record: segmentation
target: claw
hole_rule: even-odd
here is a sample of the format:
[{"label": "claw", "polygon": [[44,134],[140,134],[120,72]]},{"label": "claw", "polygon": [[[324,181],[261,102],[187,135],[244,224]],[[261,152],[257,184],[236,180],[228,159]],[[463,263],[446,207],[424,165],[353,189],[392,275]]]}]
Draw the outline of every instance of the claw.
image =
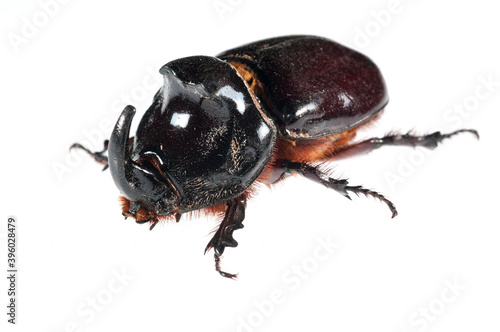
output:
[{"label": "claw", "polygon": [[150,232],[156,225],[157,225],[159,220],[157,219],[159,218],[155,218],[151,220]]},{"label": "claw", "polygon": [[346,186],[345,189],[350,191],[358,195],[359,193],[363,194],[368,197],[372,197],[377,199],[386,204],[389,208],[392,214],[391,218],[395,218],[398,214],[397,210],[394,204],[384,196],[383,195],[371,190],[363,188],[364,187],[358,186]]},{"label": "claw", "polygon": [[449,138],[455,135],[462,133],[470,133],[473,135],[479,140],[480,137],[477,131],[472,129],[460,129],[462,130],[457,130],[451,133],[443,135],[443,138]]},{"label": "claw", "polygon": [[222,271],[220,266],[220,262],[221,256],[214,254],[215,266],[216,271],[222,276],[233,280],[236,280],[238,276],[238,274],[233,274]]}]

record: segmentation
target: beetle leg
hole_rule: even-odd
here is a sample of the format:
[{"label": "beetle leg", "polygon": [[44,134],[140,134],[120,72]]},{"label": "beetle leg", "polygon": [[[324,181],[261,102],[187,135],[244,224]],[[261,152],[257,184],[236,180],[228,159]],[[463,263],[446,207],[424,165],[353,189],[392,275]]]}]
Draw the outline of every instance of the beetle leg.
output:
[{"label": "beetle leg", "polygon": [[220,265],[220,261],[223,253],[226,247],[235,247],[239,244],[237,242],[233,237],[233,232],[244,227],[242,223],[245,216],[245,210],[246,202],[245,198],[239,198],[233,199],[227,202],[227,206],[225,216],[218,229],[206,247],[205,253],[212,248],[214,249],[215,268],[222,276],[233,279],[237,279],[237,274],[233,274],[222,271]]},{"label": "beetle leg", "polygon": [[476,130],[466,129],[461,129],[447,134],[443,134],[438,131],[431,134],[420,136],[416,136],[409,133],[403,135],[399,134],[391,135],[380,138],[371,138],[346,147],[345,149],[340,151],[333,156],[333,159],[356,155],[368,152],[387,145],[400,146],[408,146],[415,147],[420,146],[432,149],[436,148],[439,143],[446,139],[461,133],[471,133],[479,140],[479,135]]},{"label": "beetle leg", "polygon": [[103,171],[107,169],[108,167],[108,160],[107,156],[103,155],[107,152],[108,148],[109,140],[105,140],[104,143],[104,147],[102,151],[95,152],[91,152],[90,150],[78,143],[74,143],[70,148],[70,150],[74,148],[80,149],[83,150],[91,156],[97,162],[103,165],[104,165]]},{"label": "beetle leg", "polygon": [[279,162],[284,172],[296,172],[301,174],[308,179],[322,184],[329,188],[338,192],[347,198],[351,199],[348,193],[349,191],[359,196],[359,194],[363,194],[367,196],[373,197],[385,203],[389,208],[392,214],[392,218],[398,215],[395,205],[383,195],[371,190],[364,188],[361,186],[349,186],[347,179],[335,179],[330,177],[317,166],[310,165],[303,162],[294,162],[287,160],[278,161]]},{"label": "beetle leg", "polygon": [[[78,143],[75,143],[69,147],[71,151],[74,148],[80,149],[84,151],[90,155],[95,161],[103,165],[104,166],[103,171],[107,169],[109,165],[108,164],[108,157],[104,154],[107,152],[108,148],[109,140],[105,140],[103,146],[104,144],[103,150],[101,151],[93,152],[91,151],[87,148]],[[132,147],[134,142],[134,138],[133,137],[129,139],[128,143],[127,143],[129,147]]]}]

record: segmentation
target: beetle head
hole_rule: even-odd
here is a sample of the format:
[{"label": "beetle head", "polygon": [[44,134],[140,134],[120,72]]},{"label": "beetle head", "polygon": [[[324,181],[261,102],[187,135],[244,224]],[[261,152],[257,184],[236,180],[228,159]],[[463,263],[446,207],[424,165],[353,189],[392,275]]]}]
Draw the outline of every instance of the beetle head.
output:
[{"label": "beetle head", "polygon": [[132,217],[139,223],[152,222],[152,227],[157,223],[159,216],[168,216],[176,213],[179,206],[179,197],[174,186],[159,168],[158,159],[153,155],[147,155],[134,160],[130,156],[131,149],[129,135],[132,120],[135,114],[135,108],[127,105],[121,114],[115,126],[109,142],[109,148],[108,152],[110,169],[113,180],[124,197],[122,198],[123,212],[124,216],[128,217]]}]

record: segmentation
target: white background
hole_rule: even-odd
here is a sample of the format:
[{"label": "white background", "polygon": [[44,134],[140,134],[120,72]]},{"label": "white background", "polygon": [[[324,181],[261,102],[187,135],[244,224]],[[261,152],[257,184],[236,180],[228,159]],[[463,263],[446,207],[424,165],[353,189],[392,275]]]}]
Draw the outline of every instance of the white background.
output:
[{"label": "white background", "polygon": [[[18,228],[18,325],[6,324],[7,279],[0,281],[1,325],[12,331],[307,331],[499,331],[500,300],[498,188],[498,134],[500,98],[499,10],[488,0],[468,1],[283,1],[215,0],[199,1],[29,1],[0,4],[1,40],[1,205],[1,267],[6,272],[6,218],[16,216]],[[153,230],[122,218],[117,200],[119,194],[109,174],[87,157],[67,151],[73,142],[88,142],[91,149],[99,149],[122,108],[130,102],[142,113],[161,84],[158,69],[169,60],[197,54],[212,55],[244,43],[286,34],[312,34],[327,37],[365,53],[379,65],[387,81],[391,101],[377,126],[363,133],[362,137],[382,135],[391,130],[427,132],[474,128],[482,134],[479,141],[466,134],[449,140],[429,154],[407,148],[386,148],[367,155],[335,163],[334,175],[348,177],[352,184],[361,184],[387,195],[398,207],[399,217],[391,219],[387,207],[371,198],[354,198],[351,202],[334,192],[295,176],[272,191],[265,190],[248,205],[244,229],[235,232],[239,247],[227,250],[222,265],[229,272],[239,272],[239,281],[225,280],[214,271],[212,255],[202,255],[216,221],[206,218],[183,219],[179,224],[161,224]],[[317,241],[339,243],[329,254]]]}]

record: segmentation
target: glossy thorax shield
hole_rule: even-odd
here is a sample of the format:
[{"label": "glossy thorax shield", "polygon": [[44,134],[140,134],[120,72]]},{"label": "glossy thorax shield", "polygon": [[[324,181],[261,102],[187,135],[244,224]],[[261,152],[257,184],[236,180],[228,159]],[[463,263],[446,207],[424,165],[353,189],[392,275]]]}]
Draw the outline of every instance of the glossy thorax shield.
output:
[{"label": "glossy thorax shield", "polygon": [[246,84],[238,73],[230,64],[217,58],[204,56],[196,56],[179,59],[168,63],[159,70],[164,75],[165,84],[156,95],[153,105],[149,108],[139,124],[132,153],[132,159],[149,161],[154,164],[163,181],[174,187],[180,198],[180,213],[214,205],[224,202],[241,194],[253,183],[263,170],[271,156],[276,139],[276,129],[270,119],[261,109],[257,100],[251,95]]}]

